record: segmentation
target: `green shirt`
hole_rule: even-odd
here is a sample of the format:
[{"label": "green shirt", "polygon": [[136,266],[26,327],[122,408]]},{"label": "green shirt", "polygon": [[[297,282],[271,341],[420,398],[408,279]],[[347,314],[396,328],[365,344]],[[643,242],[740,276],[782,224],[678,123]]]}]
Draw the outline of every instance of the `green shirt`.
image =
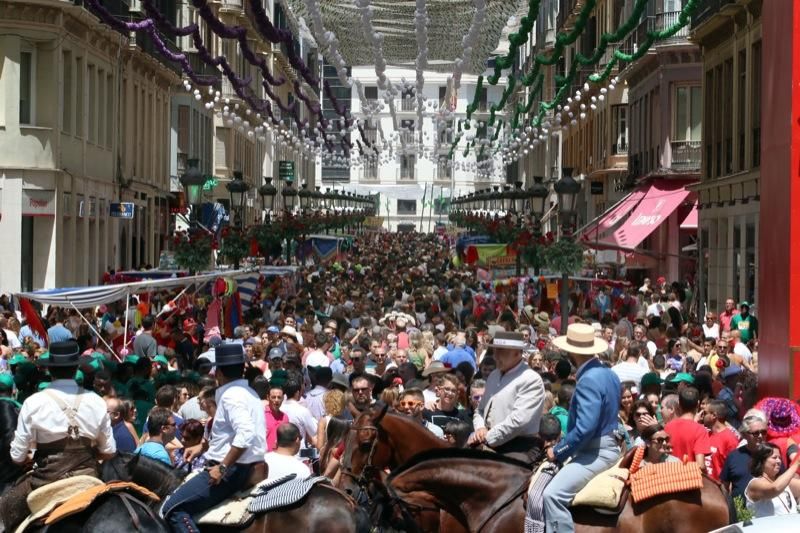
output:
[{"label": "green shirt", "polygon": [[731,321],[731,330],[738,330],[740,333],[742,342],[746,343],[755,338],[758,331],[758,322],[756,318],[748,313],[745,317],[741,313],[734,316]]}]

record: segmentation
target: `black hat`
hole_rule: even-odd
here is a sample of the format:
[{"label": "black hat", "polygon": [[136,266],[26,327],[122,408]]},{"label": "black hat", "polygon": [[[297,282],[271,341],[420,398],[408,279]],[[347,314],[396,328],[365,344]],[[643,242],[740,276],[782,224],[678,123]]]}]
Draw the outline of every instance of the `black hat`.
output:
[{"label": "black hat", "polygon": [[215,348],[215,366],[218,367],[225,366],[240,365],[245,363],[245,356],[242,344],[236,343],[223,343]]},{"label": "black hat", "polygon": [[73,339],[68,341],[56,342],[51,344],[49,348],[49,358],[44,359],[46,366],[53,367],[77,367],[79,363],[80,353],[79,345]]}]

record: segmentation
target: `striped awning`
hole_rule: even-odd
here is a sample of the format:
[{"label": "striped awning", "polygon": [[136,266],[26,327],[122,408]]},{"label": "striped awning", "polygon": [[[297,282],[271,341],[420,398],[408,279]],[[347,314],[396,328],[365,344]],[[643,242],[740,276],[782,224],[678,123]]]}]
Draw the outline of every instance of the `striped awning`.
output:
[{"label": "striped awning", "polygon": [[152,292],[187,287],[194,284],[209,282],[221,276],[227,277],[238,278],[250,275],[248,271],[241,270],[237,271],[223,271],[191,276],[150,280],[128,283],[78,288],[64,288],[44,289],[36,291],[16,293],[18,297],[24,298],[44,304],[62,307],[75,307],[79,309],[90,308],[124,299],[126,295]]}]

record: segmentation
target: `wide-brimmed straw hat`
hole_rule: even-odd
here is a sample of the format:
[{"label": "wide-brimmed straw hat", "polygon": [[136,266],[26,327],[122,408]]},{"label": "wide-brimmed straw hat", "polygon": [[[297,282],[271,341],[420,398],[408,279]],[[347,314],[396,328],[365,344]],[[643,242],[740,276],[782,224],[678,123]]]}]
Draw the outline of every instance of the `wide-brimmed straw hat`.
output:
[{"label": "wide-brimmed straw hat", "polygon": [[84,475],[78,475],[52,482],[32,492],[27,496],[27,504],[31,513],[16,531],[25,531],[29,525],[48,514],[56,507],[78,494],[97,486],[103,485],[102,481],[92,476]]},{"label": "wide-brimmed straw hat", "polygon": [[555,347],[566,352],[579,355],[592,355],[604,352],[608,349],[608,343],[603,339],[596,337],[594,328],[588,324],[570,324],[567,329],[567,335],[556,337],[552,342]]},{"label": "wide-brimmed straw hat", "polygon": [[526,347],[525,339],[522,333],[514,331],[510,332],[500,331],[494,335],[492,342],[489,347],[497,349],[505,349],[524,350]]},{"label": "wide-brimmed straw hat", "polygon": [[548,330],[551,324],[550,319],[548,313],[544,311],[539,311],[541,312],[536,313],[533,318],[534,322],[534,326],[539,330]]}]

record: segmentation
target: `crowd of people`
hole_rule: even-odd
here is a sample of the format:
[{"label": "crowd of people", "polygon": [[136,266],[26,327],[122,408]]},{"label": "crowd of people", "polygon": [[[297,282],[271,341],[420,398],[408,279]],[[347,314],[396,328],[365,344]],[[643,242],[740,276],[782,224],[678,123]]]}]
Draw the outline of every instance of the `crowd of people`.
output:
[{"label": "crowd of people", "polygon": [[[40,466],[36,485],[87,465],[85,456],[49,472],[41,463],[50,447],[60,453],[87,439],[96,459],[118,452],[138,453],[178,469],[204,472],[207,488],[180,489],[169,501],[170,522],[176,531],[193,531],[192,514],[231,493],[214,487],[240,487],[264,465],[262,478],[275,479],[291,472],[306,476],[315,470],[335,480],[349,422],[379,401],[413,418],[437,436],[457,446],[482,446],[528,461],[544,441],[548,458],[556,464],[591,449],[605,450],[602,462],[584,472],[571,465],[570,478],[586,478],[613,464],[625,449],[644,447],[646,463],[695,460],[702,470],[726,485],[757,516],[797,512],[800,478],[796,478],[800,415],[796,402],[783,398],[757,399],[758,323],[747,302],[726,301],[725,309],[695,317],[691,286],[661,280],[625,290],[618,308],[571,306],[568,312],[569,334],[560,337],[561,309],[542,299],[525,301],[519,310],[514,299],[475,277],[473,269],[454,265],[446,237],[409,234],[374,234],[356,238],[346,257],[325,265],[301,266],[296,276],[266,289],[229,337],[209,322],[204,305],[191,305],[162,312],[173,295],[143,299],[136,306],[120,302],[83,312],[50,307],[42,317],[46,332],[23,319],[10,298],[1,298],[0,341],[0,408],[15,410],[20,419],[15,427],[4,427],[6,459],[0,466],[0,483],[14,484],[32,462]],[[531,528],[555,528],[577,488],[554,470],[544,503],[545,522],[531,521]],[[19,523],[24,517],[7,495],[0,502],[5,524]],[[63,413],[92,411],[96,414],[71,420]],[[92,391],[92,399],[72,405],[83,390]],[[590,410],[594,420],[583,428],[580,421]]]}]

